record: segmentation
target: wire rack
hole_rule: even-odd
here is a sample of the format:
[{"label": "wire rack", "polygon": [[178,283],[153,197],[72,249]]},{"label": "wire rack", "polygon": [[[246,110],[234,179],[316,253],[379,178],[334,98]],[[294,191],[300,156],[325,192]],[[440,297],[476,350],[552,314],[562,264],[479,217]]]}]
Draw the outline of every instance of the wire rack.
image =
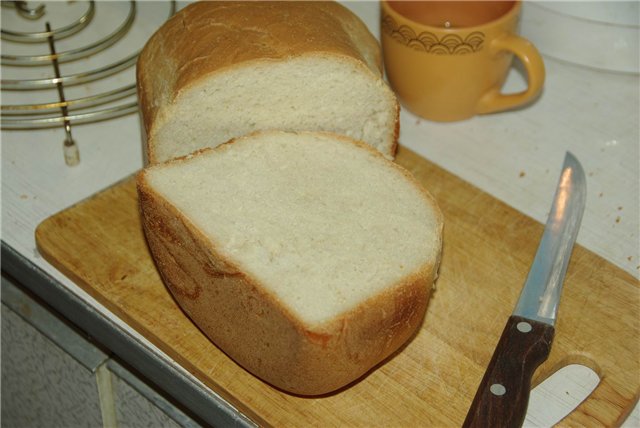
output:
[{"label": "wire rack", "polygon": [[1,54],[2,80],[1,126],[3,130],[27,130],[61,127],[65,133],[64,143],[65,159],[68,165],[76,164],[80,159],[71,132],[72,126],[106,120],[137,112],[137,105],[134,66],[140,50],[147,39],[176,9],[176,1],[148,2],[123,1],[115,2],[99,2],[91,1],[46,2],[2,1]]}]

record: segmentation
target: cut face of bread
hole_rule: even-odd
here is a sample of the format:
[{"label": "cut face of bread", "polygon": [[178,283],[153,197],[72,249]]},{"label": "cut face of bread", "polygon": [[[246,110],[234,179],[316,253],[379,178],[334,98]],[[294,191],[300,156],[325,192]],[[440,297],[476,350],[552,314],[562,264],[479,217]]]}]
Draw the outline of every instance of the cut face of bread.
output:
[{"label": "cut face of bread", "polygon": [[216,146],[233,138],[259,130],[312,131],[329,131],[364,141],[390,159],[394,157],[397,144],[399,107],[396,97],[382,78],[379,44],[359,18],[336,2],[241,2],[205,1],[190,4],[165,23],[149,40],[140,55],[136,69],[138,96],[147,137],[146,156],[149,163],[155,163],[186,155],[201,148]]},{"label": "cut face of bread", "polygon": [[375,78],[367,68],[350,58],[340,58],[322,55],[305,55],[285,61],[257,61],[244,64],[240,67],[223,71],[209,79],[202,79],[184,90],[164,110],[165,120],[160,120],[151,134],[155,160],[162,161],[188,154],[203,147],[215,146],[232,138],[261,130],[277,129],[291,131],[330,131],[364,141],[390,157],[391,143],[395,137],[395,100],[381,79]]},{"label": "cut face of bread", "polygon": [[435,202],[406,171],[362,143],[327,133],[287,133],[274,131],[254,134],[180,160],[148,168],[139,175],[138,184],[145,232],[162,277],[184,310],[219,347],[251,372],[282,389],[301,394],[325,394],[356,379],[403,344],[421,323],[439,262],[442,220]]}]

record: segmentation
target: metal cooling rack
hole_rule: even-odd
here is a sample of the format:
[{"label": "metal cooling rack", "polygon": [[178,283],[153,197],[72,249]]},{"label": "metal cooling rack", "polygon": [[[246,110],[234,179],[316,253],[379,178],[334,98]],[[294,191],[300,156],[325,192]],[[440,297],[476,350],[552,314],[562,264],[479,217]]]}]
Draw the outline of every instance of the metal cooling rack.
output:
[{"label": "metal cooling rack", "polygon": [[[126,3],[128,10],[124,19],[108,23],[110,29],[113,23],[113,30],[94,41],[85,36],[92,33],[91,27],[101,19],[94,0],[82,2],[84,9],[75,16],[66,17],[68,22],[57,27],[49,21],[49,8],[66,7],[70,2],[51,2],[43,3],[19,1],[2,1],[2,14],[10,14],[4,22],[11,22],[13,27],[23,25],[32,29],[41,25],[41,31],[19,31],[2,27],[1,36],[3,46],[0,62],[3,70],[1,84],[3,98],[1,106],[1,129],[22,130],[63,127],[65,131],[64,147],[66,164],[72,165],[78,162],[77,147],[71,135],[72,125],[106,120],[137,112],[135,78],[124,85],[115,84],[110,87],[89,94],[68,99],[65,94],[68,89],[82,85],[90,89],[96,81],[102,81],[134,66],[140,50],[125,53],[98,65],[92,64],[91,68],[84,70],[90,59],[112,48],[130,32],[135,24],[138,8],[134,0]],[[35,69],[44,77],[4,78],[7,70],[16,76]],[[48,98],[45,102],[32,102],[29,93],[42,90]],[[30,102],[5,104],[4,100],[10,91],[13,101],[23,93]],[[175,0],[167,3],[169,12],[167,18],[174,14],[176,9]],[[57,50],[61,42],[73,47],[63,50]],[[61,65],[75,71],[60,73]],[[25,50],[34,51],[38,53],[23,54]]]}]

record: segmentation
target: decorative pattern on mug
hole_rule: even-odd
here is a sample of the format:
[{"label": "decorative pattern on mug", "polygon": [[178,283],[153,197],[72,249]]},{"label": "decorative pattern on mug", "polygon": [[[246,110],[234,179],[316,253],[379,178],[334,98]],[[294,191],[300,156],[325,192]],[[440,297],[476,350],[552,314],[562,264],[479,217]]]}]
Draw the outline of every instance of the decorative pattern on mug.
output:
[{"label": "decorative pattern on mug", "polygon": [[440,39],[433,33],[426,31],[416,35],[415,31],[408,26],[404,25],[399,26],[391,16],[385,15],[382,22],[382,30],[398,42],[416,50],[422,51],[435,54],[466,54],[476,52],[482,50],[485,35],[481,32],[473,32],[467,35],[463,38],[456,34],[447,34]]}]

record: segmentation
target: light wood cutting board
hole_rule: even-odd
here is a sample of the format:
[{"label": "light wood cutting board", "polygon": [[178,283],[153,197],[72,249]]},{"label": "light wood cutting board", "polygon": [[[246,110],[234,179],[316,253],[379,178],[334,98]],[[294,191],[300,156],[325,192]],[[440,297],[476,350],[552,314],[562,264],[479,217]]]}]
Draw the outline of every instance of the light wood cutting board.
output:
[{"label": "light wood cutting board", "polygon": [[[460,427],[504,325],[515,304],[543,230],[543,226],[401,146],[396,161],[411,171],[437,198],[445,217],[444,247],[440,275],[421,330],[408,345],[363,378],[335,394],[318,398],[298,397],[276,390],[246,372],[219,350],[185,316],[162,283],[147,248],[138,214],[135,184],[130,178],[46,220],[35,230],[38,249],[46,259],[159,348],[259,424],[281,426],[321,426]],[[570,426],[618,426],[637,402],[640,392],[640,288],[637,279],[581,247],[576,248],[569,266],[551,356],[536,373],[535,385],[564,365],[579,363],[593,368],[602,380],[590,397],[560,424]]]}]

